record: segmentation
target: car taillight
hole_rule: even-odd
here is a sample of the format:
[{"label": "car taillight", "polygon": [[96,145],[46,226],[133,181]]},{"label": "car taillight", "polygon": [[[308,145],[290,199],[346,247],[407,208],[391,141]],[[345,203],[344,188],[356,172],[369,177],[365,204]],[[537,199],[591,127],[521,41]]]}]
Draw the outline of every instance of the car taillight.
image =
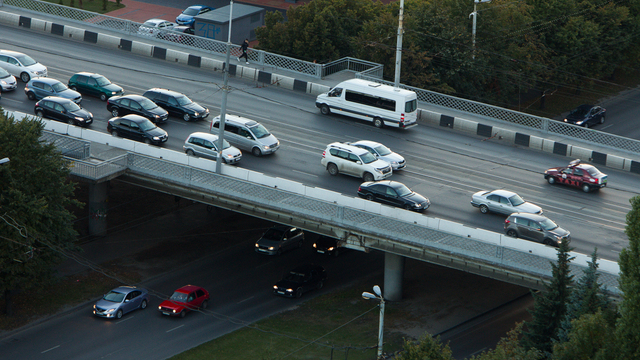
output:
[{"label": "car taillight", "polygon": [[361,187],[359,185],[358,192],[362,191],[361,190]]},{"label": "car taillight", "polygon": [[505,224],[509,224],[511,221],[508,219],[506,219],[505,222]]},{"label": "car taillight", "polygon": [[402,124],[405,120],[405,114],[403,113],[401,113],[400,121]]},{"label": "car taillight", "polygon": [[326,149],[325,151],[323,151],[322,157],[325,158],[326,153]]}]

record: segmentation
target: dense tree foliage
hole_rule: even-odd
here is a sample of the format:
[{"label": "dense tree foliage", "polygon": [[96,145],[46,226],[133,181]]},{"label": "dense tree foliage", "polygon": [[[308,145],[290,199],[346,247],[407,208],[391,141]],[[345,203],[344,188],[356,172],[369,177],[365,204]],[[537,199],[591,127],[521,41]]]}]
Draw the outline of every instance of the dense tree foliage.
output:
[{"label": "dense tree foliage", "polygon": [[0,110],[0,157],[8,157],[10,162],[0,166],[0,291],[5,295],[7,315],[11,315],[11,296],[13,290],[29,288],[48,280],[53,272],[53,267],[61,258],[60,251],[74,247],[73,242],[77,235],[73,227],[74,215],[64,208],[71,204],[80,205],[77,201],[72,199],[74,185],[67,181],[69,171],[65,163],[53,144],[43,142],[39,140],[43,129],[43,123],[38,120],[16,120],[6,116]]},{"label": "dense tree foliage", "polygon": [[592,314],[585,314],[578,318],[571,321],[571,331],[568,333],[565,341],[555,343],[553,347],[553,360],[602,360],[615,358],[615,336],[613,324],[605,317],[601,311]]},{"label": "dense tree foliage", "polygon": [[566,314],[567,302],[571,293],[571,287],[573,280],[573,275],[570,274],[569,263],[574,258],[569,256],[570,249],[567,240],[563,239],[558,249],[558,258],[557,263],[551,263],[552,269],[552,278],[550,283],[545,285],[545,289],[539,293],[533,293],[535,302],[534,307],[530,312],[532,316],[532,321],[524,323],[527,328],[524,332],[523,343],[526,349],[536,348],[547,355],[551,353],[553,341],[557,339],[557,334],[562,320]]},{"label": "dense tree foliage", "polygon": [[[568,89],[574,94],[612,76],[618,67],[636,67],[640,53],[640,45],[635,40],[640,34],[640,4],[636,1],[611,2],[591,0],[528,0],[522,1],[500,0],[477,4],[478,11],[475,50],[472,43],[470,14],[473,10],[473,0],[405,0],[401,83],[502,105],[513,103],[519,94],[532,90],[542,93],[560,88]],[[324,63],[350,56],[383,64],[386,80],[394,80],[396,37],[398,25],[399,2],[395,1],[385,5],[367,0],[315,0],[287,11],[287,22],[280,13],[268,13],[265,27],[255,30],[261,49],[302,59]]]},{"label": "dense tree foliage", "polygon": [[403,351],[397,358],[399,360],[452,360],[454,359],[448,344],[442,344],[438,336],[435,338],[428,334],[426,334],[417,342],[410,340],[405,340]]},{"label": "dense tree foliage", "polygon": [[619,312],[620,316],[616,324],[617,346],[618,359],[640,359],[640,247],[640,196],[636,196],[630,200],[633,209],[627,215],[625,232],[629,240],[629,245],[621,251],[618,262],[621,270],[619,284],[619,288],[624,293],[622,302],[619,307]]}]

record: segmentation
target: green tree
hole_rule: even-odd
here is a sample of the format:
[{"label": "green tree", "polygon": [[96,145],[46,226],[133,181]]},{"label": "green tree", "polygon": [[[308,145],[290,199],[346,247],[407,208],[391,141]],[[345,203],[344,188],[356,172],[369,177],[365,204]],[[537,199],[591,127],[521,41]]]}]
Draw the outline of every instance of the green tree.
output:
[{"label": "green tree", "polygon": [[557,334],[560,324],[566,313],[566,304],[571,293],[571,287],[573,280],[573,275],[570,274],[569,263],[574,258],[569,256],[570,249],[567,240],[563,239],[558,249],[558,258],[557,263],[551,263],[552,269],[552,278],[550,283],[545,285],[545,289],[539,293],[533,293],[534,301],[534,307],[530,312],[532,316],[532,320],[525,323],[526,329],[522,341],[526,350],[533,348],[540,350],[547,356],[551,353],[553,341],[557,339]]},{"label": "green tree", "polygon": [[542,353],[536,349],[525,350],[520,341],[520,339],[522,332],[523,323],[518,323],[515,328],[508,332],[506,337],[501,339],[498,343],[495,349],[484,352],[478,356],[474,356],[469,360],[503,360],[507,359],[512,360],[538,360],[544,358]]},{"label": "green tree", "polygon": [[629,200],[633,208],[626,216],[626,224],[625,232],[629,240],[629,245],[621,251],[618,262],[620,269],[619,287],[623,294],[623,299],[619,306],[619,317],[616,324],[617,345],[616,350],[619,359],[640,359],[640,313],[640,196],[636,196]]},{"label": "green tree", "polygon": [[73,242],[77,235],[73,227],[74,215],[64,207],[73,204],[82,205],[72,198],[75,185],[67,181],[69,171],[65,162],[53,144],[43,142],[39,139],[44,126],[41,121],[24,119],[19,121],[7,116],[2,112],[0,116],[0,157],[10,157],[10,163],[1,165],[0,212],[0,292],[4,295],[6,315],[12,315],[12,301],[11,296],[14,290],[31,288],[50,279],[56,265],[61,258],[60,250],[75,248]]},{"label": "green tree", "polygon": [[605,312],[612,321],[614,315],[608,297],[603,293],[602,286],[598,281],[599,275],[597,272],[598,266],[597,248],[591,253],[591,261],[588,262],[588,266],[584,271],[583,276],[576,282],[567,304],[567,311],[558,331],[558,341],[563,342],[568,340],[573,320],[577,319],[586,314],[594,314],[599,311]]},{"label": "green tree", "polygon": [[439,337],[434,338],[429,334],[425,333],[417,342],[411,340],[405,339],[403,350],[397,358],[399,360],[453,360],[452,352],[447,344],[442,344]]},{"label": "green tree", "polygon": [[567,335],[567,341],[563,342],[558,342],[553,345],[553,360],[604,360],[615,359],[615,328],[602,312],[599,311],[593,314],[585,314],[578,318],[571,321],[571,330]]}]

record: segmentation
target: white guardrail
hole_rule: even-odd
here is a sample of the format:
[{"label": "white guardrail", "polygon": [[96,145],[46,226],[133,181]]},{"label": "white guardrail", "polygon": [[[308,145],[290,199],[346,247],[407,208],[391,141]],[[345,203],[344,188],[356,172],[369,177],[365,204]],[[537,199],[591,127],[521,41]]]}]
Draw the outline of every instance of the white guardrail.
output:
[{"label": "white guardrail", "polygon": [[[222,175],[314,199],[323,202],[358,210],[403,222],[413,226],[417,226],[455,236],[517,251],[525,255],[542,257],[552,262],[557,261],[557,249],[533,242],[510,237],[500,233],[469,227],[459,223],[388,206],[355,197],[346,196],[330,190],[308,186],[286,179],[271,176],[239,167],[222,165]],[[187,156],[185,153],[113,136],[100,132],[46,119],[42,119],[48,131],[118,148],[140,155],[172,162],[210,172],[215,169],[215,161]],[[608,274],[608,280],[602,279],[609,291],[620,294],[617,285],[620,269],[618,263],[614,261],[599,259],[599,273]],[[569,256],[576,257],[570,265],[585,269],[592,257],[583,253],[571,252]],[[7,111],[8,116],[13,115],[16,119],[29,118],[37,118],[33,115]],[[528,264],[523,263],[521,268],[531,268]],[[583,274],[573,274],[579,277]]]}]

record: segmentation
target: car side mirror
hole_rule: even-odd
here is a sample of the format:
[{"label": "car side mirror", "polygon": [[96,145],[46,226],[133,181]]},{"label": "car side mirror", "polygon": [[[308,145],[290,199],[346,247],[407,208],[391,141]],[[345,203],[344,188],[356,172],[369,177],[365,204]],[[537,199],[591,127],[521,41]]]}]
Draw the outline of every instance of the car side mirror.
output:
[{"label": "car side mirror", "polygon": [[131,301],[129,299],[124,299],[126,300],[123,302],[127,303]]},{"label": "car side mirror", "polygon": [[357,164],[360,165],[363,163],[360,161],[356,161]]}]

